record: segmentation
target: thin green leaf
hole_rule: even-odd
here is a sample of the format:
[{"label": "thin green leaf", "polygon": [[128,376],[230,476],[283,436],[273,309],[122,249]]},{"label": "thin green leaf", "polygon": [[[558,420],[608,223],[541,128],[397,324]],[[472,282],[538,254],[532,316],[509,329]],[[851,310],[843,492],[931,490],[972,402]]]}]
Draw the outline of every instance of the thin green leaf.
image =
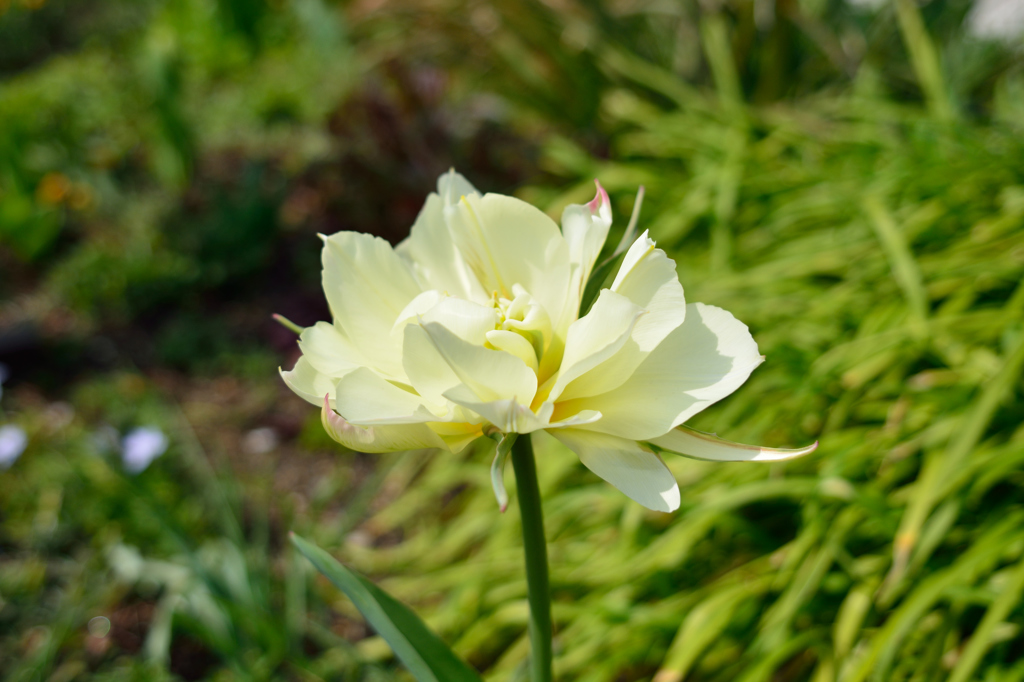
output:
[{"label": "thin green leaf", "polygon": [[325,551],[292,532],[290,541],[321,573],[348,596],[374,629],[390,646],[396,655],[419,682],[480,682],[479,676],[453,653],[412,611],[365,578],[346,568]]}]

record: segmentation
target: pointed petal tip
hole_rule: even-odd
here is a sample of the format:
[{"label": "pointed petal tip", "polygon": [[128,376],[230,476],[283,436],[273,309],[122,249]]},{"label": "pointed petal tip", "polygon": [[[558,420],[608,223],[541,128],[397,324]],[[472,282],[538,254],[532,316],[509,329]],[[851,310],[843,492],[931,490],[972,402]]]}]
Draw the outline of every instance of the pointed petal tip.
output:
[{"label": "pointed petal tip", "polygon": [[603,206],[610,206],[610,201],[609,196],[597,178],[595,178],[596,193],[595,198],[586,204],[589,210],[593,213],[598,213]]},{"label": "pointed petal tip", "polygon": [[680,425],[665,435],[651,440],[654,445],[663,450],[687,457],[709,461],[730,462],[746,461],[765,462],[789,460],[809,454],[817,448],[818,442],[802,448],[792,449],[771,448],[732,442],[719,438],[714,434],[702,432]]}]

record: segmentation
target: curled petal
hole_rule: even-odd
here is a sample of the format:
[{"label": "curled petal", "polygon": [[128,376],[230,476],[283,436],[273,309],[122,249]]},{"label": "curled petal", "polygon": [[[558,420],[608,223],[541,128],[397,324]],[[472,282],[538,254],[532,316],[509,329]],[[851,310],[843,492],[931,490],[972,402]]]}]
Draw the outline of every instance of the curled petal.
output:
[{"label": "curled petal", "polygon": [[711,461],[780,461],[796,458],[813,452],[819,446],[817,441],[811,445],[795,449],[781,449],[742,444],[728,441],[711,434],[695,430],[685,426],[678,426],[664,435],[647,441],[659,449],[690,458]]},{"label": "curled petal", "polygon": [[597,192],[594,199],[586,204],[587,208],[596,216],[599,216],[603,222],[611,223],[612,217],[609,197],[606,190],[604,189],[599,180],[595,178],[594,180]]},{"label": "curled petal", "polygon": [[445,441],[424,424],[381,425],[370,427],[362,427],[350,423],[332,410],[327,395],[323,398],[322,417],[322,424],[330,437],[345,447],[355,451],[370,453],[378,453],[427,448],[446,448]]},{"label": "curled petal", "polygon": [[504,436],[497,445],[495,458],[492,462],[490,474],[491,476],[492,487],[499,505],[500,512],[504,513],[508,507],[509,498],[505,488],[503,476],[504,468],[508,456],[514,443],[518,436],[516,433],[509,433]]}]

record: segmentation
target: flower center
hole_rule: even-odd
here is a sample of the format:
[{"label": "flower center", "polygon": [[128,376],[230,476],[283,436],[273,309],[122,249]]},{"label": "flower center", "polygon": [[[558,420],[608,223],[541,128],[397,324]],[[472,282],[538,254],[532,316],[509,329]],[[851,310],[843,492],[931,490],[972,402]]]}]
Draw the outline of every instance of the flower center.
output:
[{"label": "flower center", "polygon": [[519,357],[536,372],[540,361],[552,338],[552,327],[550,317],[545,309],[518,283],[512,286],[514,296],[511,300],[500,296],[496,291],[492,293],[491,304],[497,313],[495,330],[487,333],[487,347],[508,352]]}]

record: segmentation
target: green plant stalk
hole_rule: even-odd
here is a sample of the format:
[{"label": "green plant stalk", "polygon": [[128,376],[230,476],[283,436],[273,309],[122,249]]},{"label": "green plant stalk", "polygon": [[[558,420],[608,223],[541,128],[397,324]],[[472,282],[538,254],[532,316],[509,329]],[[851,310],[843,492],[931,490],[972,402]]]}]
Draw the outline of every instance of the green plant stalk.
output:
[{"label": "green plant stalk", "polygon": [[512,448],[512,461],[517,484],[517,494],[522,523],[529,606],[529,634],[531,642],[531,666],[533,682],[549,682],[553,679],[552,670],[552,628],[548,568],[542,509],[534,455],[530,435],[525,435],[516,440]]}]

